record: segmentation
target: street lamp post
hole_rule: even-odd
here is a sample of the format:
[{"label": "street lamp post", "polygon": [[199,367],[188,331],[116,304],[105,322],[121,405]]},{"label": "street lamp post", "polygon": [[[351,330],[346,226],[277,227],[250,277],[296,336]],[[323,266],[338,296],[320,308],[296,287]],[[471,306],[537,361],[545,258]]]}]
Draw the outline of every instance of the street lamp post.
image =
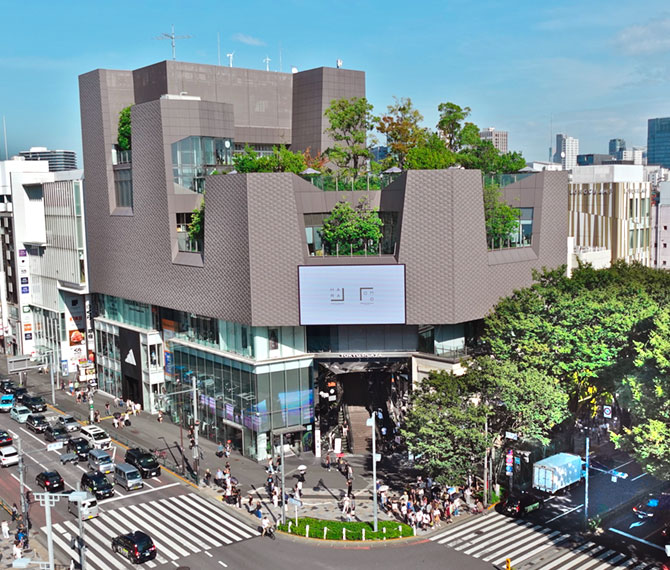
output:
[{"label": "street lamp post", "polygon": [[281,499],[282,509],[282,525],[285,525],[285,511],[286,513],[285,500],[286,495],[285,492],[285,478],[284,449],[284,445],[283,432],[280,432],[280,446],[281,468],[281,489],[282,495]]},{"label": "street lamp post", "polygon": [[196,484],[199,484],[199,427],[198,412],[197,391],[196,378],[193,374],[192,383],[193,413],[194,423],[194,458],[196,478]]},{"label": "street lamp post", "polygon": [[585,530],[588,530],[588,520],[589,486],[589,437],[587,434],[585,441],[585,488],[584,511],[584,522]]}]

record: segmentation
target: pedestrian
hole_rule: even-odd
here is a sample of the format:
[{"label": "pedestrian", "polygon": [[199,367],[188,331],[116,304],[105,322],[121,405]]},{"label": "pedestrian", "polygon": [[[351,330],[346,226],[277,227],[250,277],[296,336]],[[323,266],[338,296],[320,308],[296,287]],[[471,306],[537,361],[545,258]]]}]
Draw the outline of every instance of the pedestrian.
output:
[{"label": "pedestrian", "polygon": [[10,538],[9,527],[8,521],[4,520],[3,520],[1,524],[2,533],[3,539],[8,539]]},{"label": "pedestrian", "polygon": [[120,428],[119,427],[119,419],[117,415],[115,414],[113,417],[113,424],[116,429]]},{"label": "pedestrian", "polygon": [[331,470],[331,464],[330,451],[328,451],[325,458],[325,467],[329,473]]},{"label": "pedestrian", "polygon": [[277,508],[278,508],[278,499],[279,501],[278,493],[276,488],[274,488],[272,492],[272,502],[274,507]]},{"label": "pedestrian", "polygon": [[110,404],[111,403],[107,402],[105,404],[105,411],[106,415],[109,415],[110,413]]},{"label": "pedestrian", "polygon": [[18,508],[15,502],[12,506],[12,511],[11,518],[12,522],[15,522],[17,520],[18,516]]},{"label": "pedestrian", "polygon": [[352,494],[353,483],[352,479],[348,479],[347,482],[347,496],[351,498]]},{"label": "pedestrian", "polygon": [[227,459],[230,455],[231,451],[231,440],[228,440],[225,447],[225,455]]},{"label": "pedestrian", "polygon": [[248,512],[252,512],[253,500],[253,495],[250,493],[249,493],[247,501],[247,508]]},{"label": "pedestrian", "polygon": [[342,505],[342,515],[345,516],[349,510],[351,498],[348,495],[343,498]]},{"label": "pedestrian", "polygon": [[99,423],[100,421],[100,412],[97,410],[95,410],[94,415],[94,423]]},{"label": "pedestrian", "polygon": [[261,505],[260,501],[257,501],[255,507],[254,512],[259,519],[262,518],[262,512]]},{"label": "pedestrian", "polygon": [[346,477],[349,479],[353,479],[353,469],[351,465],[347,462],[346,465]]},{"label": "pedestrian", "polygon": [[13,547],[13,555],[14,559],[18,559],[22,557],[22,551],[19,540],[15,540]]},{"label": "pedestrian", "polygon": [[217,449],[216,454],[217,457],[222,458],[224,454],[224,451],[225,449],[222,443],[223,442],[219,442]]},{"label": "pedestrian", "polygon": [[141,403],[137,402],[134,407],[133,412],[134,415],[136,416],[140,414],[141,410]]},{"label": "pedestrian", "polygon": [[205,474],[204,478],[206,486],[211,486],[211,482],[212,476],[211,472],[209,468],[207,468]]},{"label": "pedestrian", "polygon": [[127,411],[131,411],[133,408],[133,403],[131,399],[129,397],[128,400],[126,402],[126,407]]},{"label": "pedestrian", "polygon": [[158,412],[157,419],[158,423],[162,423],[163,421],[163,413],[160,409]]}]

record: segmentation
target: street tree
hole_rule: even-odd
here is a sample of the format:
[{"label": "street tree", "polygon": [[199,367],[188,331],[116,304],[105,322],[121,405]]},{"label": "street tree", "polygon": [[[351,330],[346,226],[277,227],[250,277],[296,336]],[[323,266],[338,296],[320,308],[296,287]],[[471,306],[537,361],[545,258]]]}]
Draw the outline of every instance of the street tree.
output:
[{"label": "street tree", "polygon": [[426,129],[420,126],[423,116],[414,106],[410,98],[394,98],[394,104],[387,107],[387,113],[378,118],[376,122],[377,131],[386,136],[387,145],[398,166],[404,169],[408,151],[420,144],[426,138]]},{"label": "street tree", "polygon": [[338,167],[350,171],[355,178],[360,172],[365,160],[371,158],[371,153],[367,147],[367,132],[372,129],[374,122],[372,112],[373,106],[363,97],[334,99],[324,113],[329,122],[329,126],[324,131],[333,138],[335,144],[325,152]]},{"label": "street tree", "polygon": [[457,155],[448,149],[446,143],[435,133],[428,133],[424,140],[408,150],[405,160],[405,167],[408,169],[423,170],[432,169],[445,169],[455,164]]},{"label": "street tree", "polygon": [[119,115],[117,143],[120,150],[126,151],[131,149],[131,107],[129,106],[121,110]]},{"label": "street tree", "polygon": [[366,199],[362,198],[354,208],[348,201],[339,201],[334,207],[328,217],[324,220],[321,235],[325,250],[329,253],[341,252],[358,254],[368,250],[374,250],[378,247],[382,237],[382,222],[376,210],[370,209]]},{"label": "street tree", "polygon": [[414,391],[401,433],[406,441],[410,452],[414,454],[416,465],[427,475],[444,484],[461,484],[472,471],[479,462],[490,442],[485,436],[486,408],[472,398],[472,391],[466,379],[443,371],[433,371]]}]

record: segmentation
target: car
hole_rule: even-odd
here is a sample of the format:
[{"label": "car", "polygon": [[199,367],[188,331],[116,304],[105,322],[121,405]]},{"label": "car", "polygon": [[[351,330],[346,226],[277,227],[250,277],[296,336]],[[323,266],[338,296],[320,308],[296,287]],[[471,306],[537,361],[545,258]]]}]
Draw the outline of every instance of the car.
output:
[{"label": "car", "polygon": [[34,413],[45,412],[47,408],[46,403],[42,397],[38,396],[30,396],[28,397],[24,397],[23,401],[23,405],[30,409]]},{"label": "car", "polygon": [[7,446],[12,445],[13,441],[12,437],[8,432],[4,430],[0,430],[0,446]]},{"label": "car", "polygon": [[56,426],[61,427],[65,429],[69,432],[75,431],[79,430],[81,426],[75,418],[69,415],[62,415],[57,418],[56,422]]},{"label": "car", "polygon": [[65,442],[69,440],[70,437],[68,432],[64,428],[48,425],[44,431],[44,437],[46,441],[52,442],[61,441]]},{"label": "car", "polygon": [[29,415],[26,421],[26,427],[32,431],[36,433],[43,433],[49,425],[44,415],[40,414],[33,414],[35,413]]},{"label": "car", "polygon": [[92,493],[99,500],[111,497],[115,492],[113,486],[104,474],[97,471],[92,471],[83,474],[81,480],[81,488]]},{"label": "car", "polygon": [[506,501],[503,503],[502,510],[503,513],[509,516],[520,517],[528,513],[542,508],[544,500],[527,492],[523,492],[520,494],[514,494],[508,497]]},{"label": "car", "polygon": [[142,531],[137,530],[124,535],[120,535],[112,539],[111,547],[113,551],[126,557],[132,562],[139,563],[154,559],[156,556],[156,548],[150,536]]},{"label": "car", "polygon": [[10,411],[10,417],[19,423],[26,423],[27,418],[32,414],[31,410],[26,407],[22,405],[15,405]]},{"label": "car", "polygon": [[56,471],[43,471],[36,476],[36,484],[46,491],[51,492],[58,492],[64,490],[64,481],[60,474]]},{"label": "car", "polygon": [[6,394],[13,393],[13,391],[16,387],[12,381],[8,379],[4,379],[0,380],[0,390],[1,392]]},{"label": "car", "polygon": [[92,448],[99,449],[109,449],[111,446],[111,439],[105,431],[99,427],[94,425],[88,425],[81,428],[81,436],[88,441]]},{"label": "car", "polygon": [[125,462],[137,468],[143,479],[160,476],[161,472],[161,468],[160,465],[153,454],[144,449],[138,448],[132,448],[127,450],[125,457]]},{"label": "car", "polygon": [[89,451],[92,449],[88,441],[81,437],[77,437],[69,440],[66,446],[66,451],[77,455],[79,461],[83,461],[87,460]]},{"label": "car", "polygon": [[7,466],[18,464],[19,460],[18,452],[15,447],[11,446],[6,446],[4,447],[0,447],[0,465],[3,467],[9,467]]},{"label": "car", "polygon": [[667,516],[670,512],[670,493],[661,493],[659,494],[649,493],[644,501],[633,507],[633,511],[637,517],[642,519],[654,517],[656,515],[662,513]]},{"label": "car", "polygon": [[13,394],[5,394],[0,397],[0,411],[5,413],[10,411],[15,404],[15,398]]},{"label": "car", "polygon": [[24,398],[29,397],[28,391],[27,388],[23,387],[19,387],[14,389],[13,393],[15,397],[16,401],[22,403]]}]

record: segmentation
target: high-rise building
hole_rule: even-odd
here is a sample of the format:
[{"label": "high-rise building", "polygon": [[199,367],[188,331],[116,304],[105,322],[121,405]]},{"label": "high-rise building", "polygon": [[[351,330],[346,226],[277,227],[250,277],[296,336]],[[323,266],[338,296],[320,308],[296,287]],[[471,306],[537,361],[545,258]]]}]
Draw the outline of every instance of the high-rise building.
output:
[{"label": "high-rise building", "polygon": [[58,367],[65,374],[77,372],[80,362],[86,362],[94,341],[88,292],[87,245],[86,247],[82,171],[48,172],[48,161],[28,161],[19,156],[0,163],[0,233],[2,240],[1,284],[2,330],[6,354],[50,354]]},{"label": "high-rise building", "polygon": [[608,151],[609,155],[616,156],[618,152],[626,150],[626,143],[624,139],[618,138],[609,140],[609,147]]},{"label": "high-rise building", "polygon": [[[482,173],[463,169],[405,172],[383,189],[374,191],[323,192],[315,181],[289,173],[214,174],[217,160],[229,160],[225,150],[240,142],[272,144],[280,134],[293,145],[310,143],[313,152],[323,149],[321,116],[334,97],[365,96],[363,72],[338,69],[307,71],[309,82],[295,75],[170,61],[134,71],[94,70],[79,78],[86,187],[87,242],[91,256],[91,286],[95,293],[96,366],[101,390],[139,402],[151,414],[161,409],[186,426],[193,405],[199,406],[200,431],[217,440],[228,440],[245,455],[265,461],[279,435],[293,433],[297,444],[318,447],[323,436],[340,434],[341,411],[348,409],[350,431],[341,443],[344,451],[365,449],[367,406],[384,409],[384,427],[393,434],[398,406],[431,370],[454,370],[481,320],[501,297],[532,283],[532,270],[563,265],[567,257],[567,226],[550,220],[565,219],[568,177],[566,172],[545,172],[527,176],[507,176],[502,192],[507,203],[519,209],[519,225],[513,235],[487,240],[483,203],[473,206],[473,196],[482,196]],[[359,243],[366,257],[356,256],[352,245],[323,242],[324,221],[340,199],[357,206],[362,197],[384,222],[382,240]],[[111,151],[117,138],[119,110],[131,105],[132,153],[124,164],[114,164]],[[203,235],[181,239],[203,200],[207,213]],[[183,386],[194,386],[199,395],[179,401]],[[443,245],[436,251],[426,247],[426,236]]]},{"label": "high-rise building", "polygon": [[486,141],[490,141],[496,149],[498,149],[502,153],[508,153],[508,131],[499,131],[492,127],[489,127],[484,130],[480,132],[480,138]]},{"label": "high-rise building", "polygon": [[50,150],[45,147],[32,147],[27,151],[20,151],[19,154],[29,161],[48,161],[50,172],[55,172],[62,171],[77,169],[76,152],[68,150]]},{"label": "high-rise building", "polygon": [[670,116],[663,118],[648,119],[647,159],[647,163],[651,165],[661,165],[670,169]]},{"label": "high-rise building", "polygon": [[579,139],[574,138],[563,134],[556,134],[556,151],[553,157],[553,161],[562,165],[563,170],[570,170],[577,165],[577,156],[579,153]]}]

